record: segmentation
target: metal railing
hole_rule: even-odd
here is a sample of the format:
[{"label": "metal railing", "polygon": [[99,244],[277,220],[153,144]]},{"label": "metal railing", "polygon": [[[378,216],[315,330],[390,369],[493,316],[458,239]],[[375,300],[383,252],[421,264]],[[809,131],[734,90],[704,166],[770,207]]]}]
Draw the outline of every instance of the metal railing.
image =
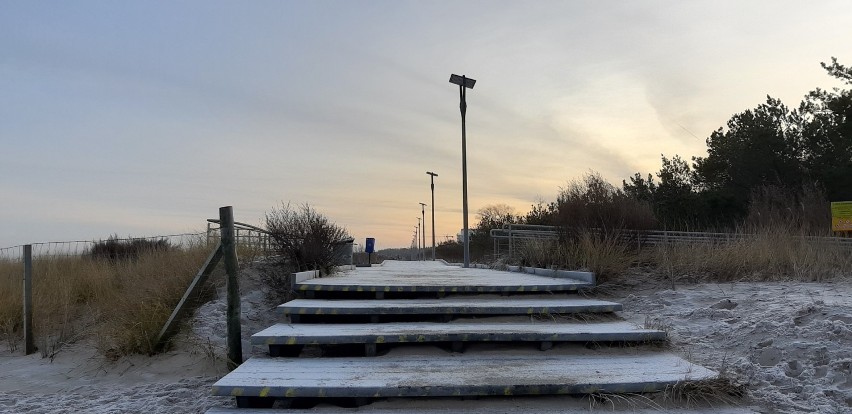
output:
[{"label": "metal railing", "polygon": [[[235,240],[238,246],[253,248],[264,252],[268,252],[270,248],[270,239],[269,232],[264,229],[244,223],[234,222]],[[208,219],[207,224],[206,239],[208,244],[214,243],[218,242],[220,232],[219,219]]]},{"label": "metal railing", "polygon": [[[645,246],[654,246],[662,244],[721,244],[744,240],[758,236],[754,234],[742,233],[698,232],[651,230],[646,231],[628,230],[621,230],[614,233],[613,237],[617,238],[623,243],[630,244],[635,243],[638,250]],[[492,229],[489,233],[493,240],[494,252],[494,257],[504,257],[513,258],[517,252],[518,247],[525,242],[537,240],[558,240],[562,234],[566,234],[564,229],[554,226],[511,224],[505,224],[499,229]],[[820,236],[799,236],[799,238],[811,243],[828,245],[841,246],[852,249],[852,238]],[[590,229],[589,231],[596,234],[603,234],[599,229]]]}]

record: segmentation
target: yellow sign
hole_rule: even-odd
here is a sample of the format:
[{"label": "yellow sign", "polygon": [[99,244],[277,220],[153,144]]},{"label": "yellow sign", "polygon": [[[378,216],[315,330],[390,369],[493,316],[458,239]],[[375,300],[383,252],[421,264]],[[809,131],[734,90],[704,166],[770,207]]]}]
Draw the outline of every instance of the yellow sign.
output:
[{"label": "yellow sign", "polygon": [[852,201],[846,201],[842,202],[831,202],[832,227],[832,231],[852,231]]}]

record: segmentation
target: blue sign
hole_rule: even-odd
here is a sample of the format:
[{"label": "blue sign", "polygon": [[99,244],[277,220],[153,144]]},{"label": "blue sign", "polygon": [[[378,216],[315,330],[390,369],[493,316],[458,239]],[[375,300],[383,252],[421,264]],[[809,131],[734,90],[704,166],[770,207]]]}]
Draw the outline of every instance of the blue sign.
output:
[{"label": "blue sign", "polygon": [[366,238],[365,251],[369,254],[370,254],[374,253],[375,245],[375,238]]}]

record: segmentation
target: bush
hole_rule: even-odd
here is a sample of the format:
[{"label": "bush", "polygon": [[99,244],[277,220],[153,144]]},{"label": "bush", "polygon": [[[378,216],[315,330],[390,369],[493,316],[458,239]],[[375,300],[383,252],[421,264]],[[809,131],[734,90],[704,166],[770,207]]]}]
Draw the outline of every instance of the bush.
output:
[{"label": "bush", "polygon": [[114,262],[118,260],[135,259],[146,253],[157,251],[164,251],[171,248],[169,241],[162,239],[155,240],[151,239],[119,239],[117,235],[114,235],[105,240],[96,241],[90,252],[91,256],[96,259],[107,260]]},{"label": "bush", "polygon": [[464,254],[463,249],[463,244],[456,241],[447,241],[439,243],[436,247],[436,258],[444,260],[451,263],[462,263]]},{"label": "bush", "polygon": [[581,233],[587,229],[598,229],[606,233],[617,232],[624,229],[637,230],[644,230],[656,228],[657,222],[653,213],[648,203],[631,198],[622,191],[606,181],[598,173],[592,172],[584,176],[581,180],[569,182],[567,186],[561,190],[556,203],[556,224],[567,229],[577,230]]},{"label": "bush", "polygon": [[288,204],[282,204],[281,208],[273,210],[265,215],[266,229],[270,234],[272,250],[282,259],[278,262],[289,271],[296,271],[319,270],[325,273],[330,273],[337,262],[335,247],[346,240],[351,238],[346,230],[329,221],[330,220],[306,203],[294,209]]}]

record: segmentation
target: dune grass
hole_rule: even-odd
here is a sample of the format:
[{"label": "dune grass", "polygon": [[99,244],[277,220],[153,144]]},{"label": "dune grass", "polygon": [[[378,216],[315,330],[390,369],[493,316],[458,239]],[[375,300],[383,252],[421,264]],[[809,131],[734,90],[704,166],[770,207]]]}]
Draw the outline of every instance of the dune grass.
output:
[{"label": "dune grass", "polygon": [[599,285],[623,274],[630,268],[642,267],[650,271],[650,275],[674,284],[690,282],[775,281],[789,280],[818,282],[833,279],[852,272],[852,250],[849,246],[810,237],[793,229],[776,228],[772,229],[751,229],[739,232],[728,242],[659,244],[637,250],[635,242],[623,241],[618,234],[604,235],[593,233],[582,233],[568,240],[559,242],[546,240],[525,242],[519,249],[518,263],[525,266],[585,269],[596,273]]},{"label": "dune grass", "polygon": [[[53,356],[63,345],[85,336],[94,336],[99,350],[106,356],[117,356],[135,353],[150,354],[155,352],[155,340],[160,330],[212,248],[200,243],[189,247],[147,251],[135,257],[116,260],[108,260],[87,255],[70,257],[52,256],[33,258],[33,286],[34,332],[36,344],[43,356]],[[0,336],[12,352],[18,348],[22,339],[22,282],[23,266],[20,261],[2,260],[0,264]]]},{"label": "dune grass", "polygon": [[604,282],[625,272],[636,261],[637,253],[633,251],[631,247],[622,243],[617,237],[584,232],[571,239],[559,242],[552,240],[533,240],[523,243],[520,247],[520,264],[526,266],[547,268],[553,266],[564,269],[585,269],[594,273],[599,283]]},{"label": "dune grass", "polygon": [[723,282],[740,281],[779,281],[788,280],[817,282],[834,279],[852,271],[852,249],[847,245],[842,245],[812,238],[798,232],[784,229],[764,229],[755,231],[741,232],[736,239],[725,243],[681,244],[660,245],[649,251],[648,261],[674,282],[684,280]]}]

